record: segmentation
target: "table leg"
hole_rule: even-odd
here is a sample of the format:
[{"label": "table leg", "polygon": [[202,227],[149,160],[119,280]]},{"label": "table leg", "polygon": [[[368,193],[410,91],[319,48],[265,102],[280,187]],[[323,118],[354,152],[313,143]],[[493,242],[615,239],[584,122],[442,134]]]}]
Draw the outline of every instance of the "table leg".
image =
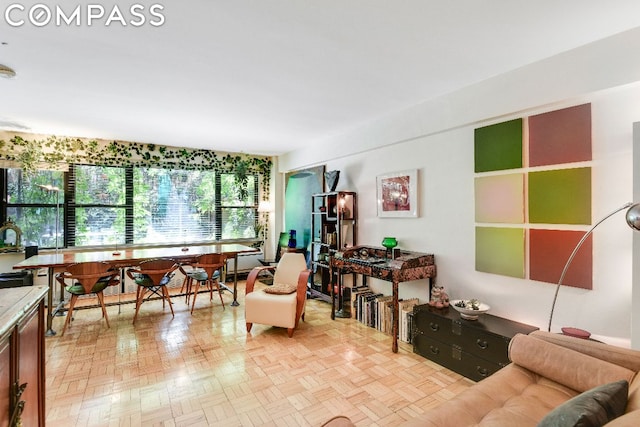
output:
[{"label": "table leg", "polygon": [[45,336],[53,336],[57,334],[52,328],[53,319],[54,315],[53,300],[53,277],[54,271],[53,267],[48,267],[48,289],[47,312],[47,328]]},{"label": "table leg", "polygon": [[121,296],[125,291],[125,270],[124,268],[120,268],[120,283],[121,285],[118,290],[118,314],[121,314]]},{"label": "table leg", "polygon": [[392,331],[392,351],[397,354],[398,351],[398,341],[399,319],[398,294],[398,282],[394,281],[392,284],[393,296],[393,308]]},{"label": "table leg", "polygon": [[[335,296],[333,280],[333,268],[330,263],[329,270],[329,283],[331,302],[331,316],[330,316],[332,320],[335,320]],[[338,277],[340,277],[340,275],[338,272]]]},{"label": "table leg", "polygon": [[[237,279],[238,255],[237,253],[233,255],[234,263],[234,279],[233,292],[225,283],[221,282],[220,281],[220,286],[224,289],[230,292],[232,292],[233,296],[233,301],[230,306],[239,306],[239,304],[237,300]],[[225,279],[226,281],[226,276]]]},{"label": "table leg", "polygon": [[[335,314],[336,317],[341,318],[351,318],[350,310],[345,310],[344,307],[345,302],[344,295],[344,291],[345,289],[342,275],[338,270],[337,281],[338,285],[337,290],[338,290],[337,297],[338,309]],[[354,282],[355,284],[355,273],[354,276]]]},{"label": "table leg", "polygon": [[239,306],[239,304],[237,300],[237,278],[238,278],[237,274],[238,260],[238,253],[234,254],[234,276],[233,299],[232,306]]}]

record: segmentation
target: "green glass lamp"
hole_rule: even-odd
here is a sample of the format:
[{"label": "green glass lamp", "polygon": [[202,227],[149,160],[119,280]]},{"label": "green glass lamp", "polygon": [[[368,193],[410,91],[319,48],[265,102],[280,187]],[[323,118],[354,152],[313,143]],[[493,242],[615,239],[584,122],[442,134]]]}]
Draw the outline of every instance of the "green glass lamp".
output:
[{"label": "green glass lamp", "polygon": [[[395,248],[398,244],[397,239],[394,237],[384,237],[382,241],[382,246],[386,248],[389,255],[393,254],[393,248]],[[386,257],[391,258],[391,256]]]}]

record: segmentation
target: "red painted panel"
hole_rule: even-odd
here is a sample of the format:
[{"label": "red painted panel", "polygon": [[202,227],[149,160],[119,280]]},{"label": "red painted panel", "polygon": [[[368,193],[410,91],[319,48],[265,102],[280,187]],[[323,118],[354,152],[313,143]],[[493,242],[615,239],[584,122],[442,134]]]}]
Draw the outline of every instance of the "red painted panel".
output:
[{"label": "red painted panel", "polygon": [[592,160],[591,117],[591,104],[584,104],[529,117],[529,166],[535,166],[561,164]]},{"label": "red painted panel", "polygon": [[[565,264],[580,239],[584,236],[585,232],[579,231],[555,230],[545,230],[531,229],[530,234],[530,279],[557,284]],[[592,290],[592,236],[589,236],[576,255],[566,274],[563,284],[570,286]]]}]

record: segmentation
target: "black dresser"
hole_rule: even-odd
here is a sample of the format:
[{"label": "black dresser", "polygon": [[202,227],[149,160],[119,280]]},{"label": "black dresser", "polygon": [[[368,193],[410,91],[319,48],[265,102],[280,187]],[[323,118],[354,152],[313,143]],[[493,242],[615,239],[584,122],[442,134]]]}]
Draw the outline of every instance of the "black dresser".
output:
[{"label": "black dresser", "polygon": [[538,329],[537,327],[486,314],[480,316],[478,320],[466,320],[461,318],[459,313],[453,308],[436,309],[426,304],[414,306],[413,319],[413,344],[414,352],[462,375],[473,380],[478,381],[492,374],[509,363],[508,354],[508,344],[512,337],[518,333],[528,334]]}]

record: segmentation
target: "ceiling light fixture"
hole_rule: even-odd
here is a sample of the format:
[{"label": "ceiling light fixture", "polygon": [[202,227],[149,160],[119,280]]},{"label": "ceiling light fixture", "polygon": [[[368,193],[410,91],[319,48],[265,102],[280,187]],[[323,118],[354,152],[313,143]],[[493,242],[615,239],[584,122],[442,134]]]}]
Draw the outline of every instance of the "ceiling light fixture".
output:
[{"label": "ceiling light fixture", "polygon": [[15,71],[11,68],[2,64],[0,64],[0,77],[8,78],[12,78],[16,75]]}]

